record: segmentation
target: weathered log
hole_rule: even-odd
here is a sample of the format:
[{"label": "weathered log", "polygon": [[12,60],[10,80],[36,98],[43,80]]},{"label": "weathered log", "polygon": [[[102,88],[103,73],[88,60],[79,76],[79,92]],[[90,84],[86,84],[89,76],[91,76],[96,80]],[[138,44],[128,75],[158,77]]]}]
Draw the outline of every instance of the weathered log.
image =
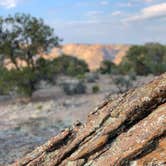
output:
[{"label": "weathered log", "polygon": [[71,128],[64,131],[57,136],[53,138],[48,142],[23,158],[15,162],[12,166],[22,166],[26,165],[31,166],[54,166],[58,165],[81,166],[91,166],[89,165],[98,166],[104,165],[109,166],[132,165],[141,165],[166,164],[166,150],[164,146],[166,145],[165,141],[166,133],[166,74],[163,74],[150,83],[138,88],[131,90],[124,94],[108,99],[93,112],[88,117],[87,123],[83,125],[78,123]]}]

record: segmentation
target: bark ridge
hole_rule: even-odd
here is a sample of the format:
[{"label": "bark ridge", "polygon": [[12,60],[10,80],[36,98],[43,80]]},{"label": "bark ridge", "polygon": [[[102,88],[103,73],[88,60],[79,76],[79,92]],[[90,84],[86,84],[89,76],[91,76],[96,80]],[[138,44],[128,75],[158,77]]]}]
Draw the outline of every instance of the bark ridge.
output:
[{"label": "bark ridge", "polygon": [[154,81],[141,87],[131,90],[124,94],[111,97],[105,101],[88,116],[88,120],[85,124],[77,123],[70,128],[66,129],[43,145],[39,147],[23,158],[15,162],[12,166],[85,166],[121,166],[125,165],[130,166],[148,166],[159,165],[163,166],[166,165],[166,73],[156,78]]}]

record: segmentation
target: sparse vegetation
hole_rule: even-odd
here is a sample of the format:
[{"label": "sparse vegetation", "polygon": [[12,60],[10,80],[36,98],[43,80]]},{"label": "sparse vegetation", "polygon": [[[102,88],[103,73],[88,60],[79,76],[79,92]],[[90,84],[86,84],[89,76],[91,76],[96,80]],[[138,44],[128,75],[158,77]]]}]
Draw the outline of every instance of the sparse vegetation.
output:
[{"label": "sparse vegetation", "polygon": [[100,87],[98,85],[94,85],[92,88],[92,92],[94,93],[98,93],[100,91]]},{"label": "sparse vegetation", "polygon": [[132,87],[132,81],[130,77],[129,76],[125,76],[117,75],[119,76],[112,77],[112,82],[113,80],[114,86],[115,84],[118,89],[120,93],[122,93],[128,90]]},{"label": "sparse vegetation", "polygon": [[43,106],[42,105],[38,105],[37,108],[38,110],[42,110]]},{"label": "sparse vegetation", "polygon": [[84,94],[86,93],[86,86],[84,82],[82,81],[77,81],[79,82],[75,81],[77,82],[67,82],[62,85],[63,87],[64,92],[68,95],[71,95]]},{"label": "sparse vegetation", "polygon": [[113,62],[106,60],[104,61],[103,61],[99,70],[102,74],[115,74],[119,73],[118,65],[117,67]]},{"label": "sparse vegetation", "polygon": [[7,94],[10,89],[11,85],[11,82],[8,82],[8,78],[7,80],[9,74],[8,70],[2,67],[0,69],[0,94],[2,95]]},{"label": "sparse vegetation", "polygon": [[88,83],[92,83],[96,82],[99,78],[99,73],[96,72],[92,72],[87,74],[86,79]]}]

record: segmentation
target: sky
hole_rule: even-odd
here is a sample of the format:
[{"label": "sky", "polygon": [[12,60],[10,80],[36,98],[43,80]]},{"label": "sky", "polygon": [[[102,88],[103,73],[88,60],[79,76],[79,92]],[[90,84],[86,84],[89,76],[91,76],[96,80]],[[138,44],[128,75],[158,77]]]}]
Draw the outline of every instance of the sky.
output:
[{"label": "sky", "polygon": [[63,39],[63,43],[80,43],[117,44],[142,44],[148,42],[158,42],[166,44],[166,0],[0,0],[0,16],[4,17],[10,14],[19,13],[27,13],[32,15],[36,17],[43,18],[45,23],[49,25],[55,29],[55,34]]}]

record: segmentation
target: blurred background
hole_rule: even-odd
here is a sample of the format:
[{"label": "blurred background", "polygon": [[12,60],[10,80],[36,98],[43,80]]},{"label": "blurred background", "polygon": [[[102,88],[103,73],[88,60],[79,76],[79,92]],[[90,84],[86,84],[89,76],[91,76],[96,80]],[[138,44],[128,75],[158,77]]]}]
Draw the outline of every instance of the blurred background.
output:
[{"label": "blurred background", "polygon": [[45,1],[33,0],[0,0],[0,165],[6,165],[23,156],[53,136],[57,135],[64,128],[72,126],[73,123],[86,122],[86,116],[105,100],[109,100],[110,96],[126,92],[130,89],[137,87],[154,79],[154,77],[166,72],[166,4],[164,0],[90,0],[69,0],[53,1],[49,0]]}]

